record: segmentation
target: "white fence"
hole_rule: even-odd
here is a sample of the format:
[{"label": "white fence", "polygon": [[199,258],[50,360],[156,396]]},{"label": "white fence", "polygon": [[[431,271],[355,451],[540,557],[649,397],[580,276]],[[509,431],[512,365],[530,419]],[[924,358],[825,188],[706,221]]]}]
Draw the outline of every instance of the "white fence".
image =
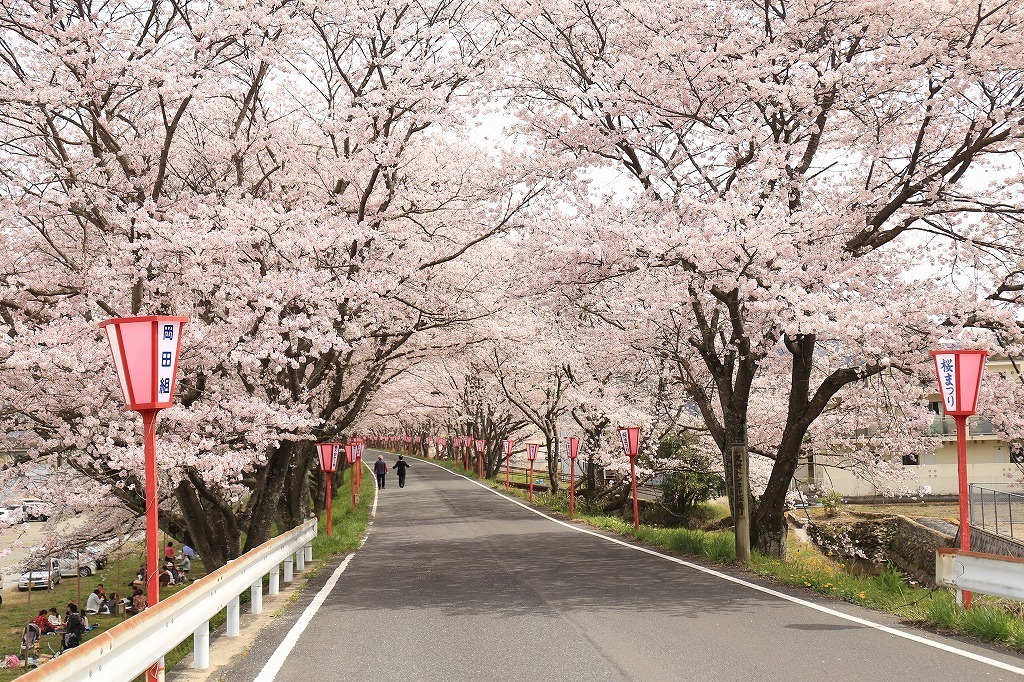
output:
[{"label": "white fence", "polygon": [[262,612],[263,578],[269,575],[268,595],[279,591],[282,564],[286,583],[293,580],[293,570],[304,570],[306,561],[312,560],[312,542],[317,533],[316,518],[311,520],[263,544],[140,614],[131,618],[19,678],[24,682],[128,681],[141,674],[166,653],[190,636],[194,637],[194,668],[204,669],[210,666],[210,619],[223,610],[227,610],[226,635],[233,638],[239,631],[239,596],[246,590],[251,590],[251,613]]},{"label": "white fence", "polygon": [[954,588],[960,591],[970,591],[1017,600],[1024,601],[1024,559],[979,553],[947,548],[938,548],[936,552],[936,584]]}]

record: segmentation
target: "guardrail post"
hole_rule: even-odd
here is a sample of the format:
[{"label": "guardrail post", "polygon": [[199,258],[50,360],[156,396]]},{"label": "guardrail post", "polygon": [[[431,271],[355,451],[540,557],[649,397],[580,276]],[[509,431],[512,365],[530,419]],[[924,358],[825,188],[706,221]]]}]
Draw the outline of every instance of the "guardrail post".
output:
[{"label": "guardrail post", "polygon": [[250,589],[251,599],[251,607],[250,609],[252,614],[258,614],[262,612],[262,577],[252,584]]},{"label": "guardrail post", "polygon": [[275,565],[269,574],[269,580],[268,595],[276,595],[279,593],[280,579],[280,565]]},{"label": "guardrail post", "polygon": [[313,559],[312,543],[310,543],[304,546],[305,560],[310,563]]},{"label": "guardrail post", "polygon": [[289,555],[283,562],[284,566],[284,572],[283,581],[286,583],[291,583],[293,580],[293,555]]},{"label": "guardrail post", "polygon": [[208,669],[210,666],[210,639],[209,620],[194,631],[193,669]]},{"label": "guardrail post", "polygon": [[228,603],[227,608],[226,633],[226,637],[235,637],[239,635],[240,615],[240,609],[239,596],[235,595]]},{"label": "guardrail post", "polygon": [[300,548],[295,554],[295,565],[297,571],[305,571],[305,554],[304,549]]}]

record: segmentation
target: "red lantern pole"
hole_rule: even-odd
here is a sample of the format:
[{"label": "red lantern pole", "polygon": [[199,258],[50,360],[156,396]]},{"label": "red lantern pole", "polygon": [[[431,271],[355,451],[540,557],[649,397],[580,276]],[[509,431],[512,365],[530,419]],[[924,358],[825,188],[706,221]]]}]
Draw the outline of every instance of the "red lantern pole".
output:
[{"label": "red lantern pole", "polygon": [[[146,492],[147,594],[148,606],[153,608],[159,601],[158,536],[159,538],[155,425],[157,411],[172,406],[178,361],[182,326],[189,321],[187,317],[169,316],[142,316],[110,319],[99,324],[106,334],[126,408],[140,413],[143,421],[145,478]],[[147,682],[157,682],[164,677],[164,661],[161,656],[146,672]]]},{"label": "red lantern pole", "polygon": [[[968,472],[966,454],[967,418],[976,413],[978,397],[988,352],[983,350],[942,350],[931,352],[937,376],[940,396],[946,414],[954,417],[957,435],[958,486],[960,523],[960,550],[970,551],[970,509]],[[968,609],[972,603],[972,594],[966,590],[958,590],[958,600]]]},{"label": "red lantern pole", "polygon": [[483,481],[484,478],[483,455],[486,445],[486,441],[478,438],[475,442],[477,455],[478,467],[478,478]]},{"label": "red lantern pole", "polygon": [[529,500],[533,502],[534,486],[534,477],[533,473],[534,469],[534,463],[536,459],[539,445],[535,443],[527,443],[527,451],[529,462]]},{"label": "red lantern pole", "polygon": [[639,448],[639,427],[627,427],[623,428],[619,428],[620,439],[622,443],[624,452],[630,461],[631,481],[631,490],[633,501],[633,508],[634,526],[635,530],[639,530],[639,519],[638,502],[635,461]]},{"label": "red lantern pole", "polygon": [[332,537],[332,482],[333,472],[326,472],[326,509],[327,519],[326,530],[328,537]]},{"label": "red lantern pole", "polygon": [[[157,410],[141,410],[144,434],[144,449],[146,488],[146,538],[147,560],[147,598],[149,607],[155,606],[160,600],[158,557],[157,549],[159,528],[158,523],[157,476],[155,424]],[[152,667],[147,674],[147,679],[156,680],[160,675],[156,668],[159,663]]]},{"label": "red lantern pole", "polygon": [[504,454],[505,454],[505,481],[506,491],[510,490],[510,463],[514,441],[510,439],[502,441]]},{"label": "red lantern pole", "polygon": [[575,479],[575,463],[578,455],[579,437],[570,437],[568,440],[569,447],[570,469],[570,494],[569,503],[570,519],[574,516]]}]

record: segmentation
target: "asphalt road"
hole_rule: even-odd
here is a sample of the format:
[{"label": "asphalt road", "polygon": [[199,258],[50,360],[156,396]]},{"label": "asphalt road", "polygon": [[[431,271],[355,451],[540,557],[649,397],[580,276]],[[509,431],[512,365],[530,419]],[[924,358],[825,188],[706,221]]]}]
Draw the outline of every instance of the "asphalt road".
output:
[{"label": "asphalt road", "polygon": [[[405,489],[399,489],[393,473],[379,497],[377,514],[364,547],[353,555],[341,573],[329,566],[309,592],[307,602],[324,582],[337,581],[276,672],[273,664],[258,676],[304,605],[265,632],[243,663],[225,677],[227,681],[396,680],[480,681],[485,680],[855,680],[1020,679],[1020,673],[993,666],[996,661],[1024,670],[1024,657],[901,627],[891,618],[845,604],[796,595],[827,610],[820,609],[658,556],[567,527],[428,463],[413,461]],[[938,643],[939,648],[846,618],[840,612]]]}]

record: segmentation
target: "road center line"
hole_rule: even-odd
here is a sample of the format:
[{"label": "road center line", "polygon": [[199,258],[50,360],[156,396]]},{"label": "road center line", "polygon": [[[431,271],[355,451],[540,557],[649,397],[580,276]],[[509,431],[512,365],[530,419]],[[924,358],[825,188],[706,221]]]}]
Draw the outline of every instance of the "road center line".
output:
[{"label": "road center line", "polygon": [[1007,663],[917,635],[848,614],[796,597],[696,564],[587,529],[566,522],[548,515],[514,498],[508,496],[475,479],[465,476],[425,459],[417,459],[480,487],[541,517],[571,530],[598,538],[643,553],[663,559],[750,589],[854,623],[998,668],[1019,675],[1024,675],[1024,669]]}]

